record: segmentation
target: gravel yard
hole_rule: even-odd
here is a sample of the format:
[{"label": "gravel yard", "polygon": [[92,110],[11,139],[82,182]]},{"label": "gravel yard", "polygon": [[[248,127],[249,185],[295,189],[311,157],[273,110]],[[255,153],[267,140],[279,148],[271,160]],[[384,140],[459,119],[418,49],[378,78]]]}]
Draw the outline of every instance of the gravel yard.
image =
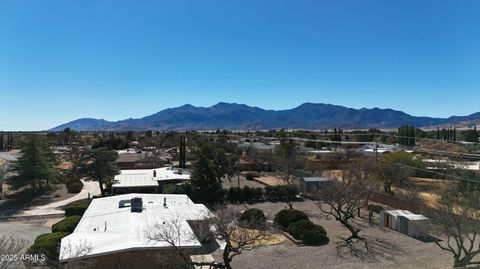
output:
[{"label": "gravel yard", "polygon": [[[363,241],[353,245],[355,250],[352,254],[347,247],[337,247],[337,243],[349,236],[348,230],[332,218],[327,216],[320,212],[313,201],[294,203],[294,208],[304,211],[314,223],[322,225],[326,230],[331,242],[325,246],[316,247],[304,246],[299,247],[288,240],[280,246],[265,247],[251,251],[247,251],[233,259],[233,268],[368,268],[443,268],[451,266],[452,258],[449,253],[442,250],[433,243],[426,243],[392,230],[381,227],[376,224],[369,224],[365,219],[356,219],[355,223],[362,228],[361,235],[367,238],[371,253],[366,253]],[[284,203],[262,203],[248,206],[262,209],[267,215],[268,219],[273,219],[276,212],[286,207]]]}]

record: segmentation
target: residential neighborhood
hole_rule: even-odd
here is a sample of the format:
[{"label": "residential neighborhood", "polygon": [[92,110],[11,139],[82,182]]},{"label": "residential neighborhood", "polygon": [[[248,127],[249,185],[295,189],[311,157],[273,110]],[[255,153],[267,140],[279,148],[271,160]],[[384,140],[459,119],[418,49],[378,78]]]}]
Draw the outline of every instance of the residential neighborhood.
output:
[{"label": "residential neighborhood", "polygon": [[480,0],[334,0],[246,0],[236,1],[214,0],[101,0],[0,0],[0,269],[411,269],[480,269]]}]

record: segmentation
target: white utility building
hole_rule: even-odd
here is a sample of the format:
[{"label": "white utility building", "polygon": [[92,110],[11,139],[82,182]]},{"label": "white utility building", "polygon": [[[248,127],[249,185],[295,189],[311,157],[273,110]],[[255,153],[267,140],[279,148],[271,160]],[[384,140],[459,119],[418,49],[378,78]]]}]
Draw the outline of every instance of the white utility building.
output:
[{"label": "white utility building", "polygon": [[407,210],[385,210],[380,212],[380,221],[381,225],[408,235],[412,237],[420,237],[424,236],[428,234],[430,224],[430,220],[426,217],[422,215],[413,213]]}]

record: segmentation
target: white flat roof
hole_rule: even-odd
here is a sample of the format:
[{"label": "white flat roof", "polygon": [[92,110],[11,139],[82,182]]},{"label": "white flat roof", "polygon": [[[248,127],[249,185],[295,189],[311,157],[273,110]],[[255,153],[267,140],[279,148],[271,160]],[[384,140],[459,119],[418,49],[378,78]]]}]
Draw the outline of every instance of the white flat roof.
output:
[{"label": "white flat roof", "polygon": [[[112,188],[133,187],[141,187],[158,186],[158,181],[181,180],[190,180],[190,174],[185,171],[180,172],[178,171],[182,171],[175,168],[165,167],[160,168],[150,169],[128,170],[121,170],[119,175],[116,175],[113,181]],[[154,178],[154,170],[157,176]]]},{"label": "white flat roof", "polygon": [[[67,236],[61,240],[60,255],[60,260],[65,260],[76,257],[80,248],[87,246],[92,249],[85,256],[95,256],[135,249],[151,249],[171,247],[168,243],[159,241],[152,241],[145,235],[149,232],[155,233],[159,224],[170,223],[175,219],[181,222],[181,234],[179,246],[184,247],[200,247],[201,243],[196,238],[187,220],[199,220],[212,215],[203,204],[194,204],[187,195],[165,194],[127,194],[116,196],[94,199],[84,214],[73,233]],[[135,197],[142,197],[143,207],[142,212],[131,212],[130,200]],[[162,206],[166,197],[167,207]]]},{"label": "white flat roof", "polygon": [[407,210],[385,210],[385,213],[387,213],[390,215],[395,216],[397,217],[402,216],[410,220],[428,220],[428,218],[420,214],[416,214],[411,212]]}]

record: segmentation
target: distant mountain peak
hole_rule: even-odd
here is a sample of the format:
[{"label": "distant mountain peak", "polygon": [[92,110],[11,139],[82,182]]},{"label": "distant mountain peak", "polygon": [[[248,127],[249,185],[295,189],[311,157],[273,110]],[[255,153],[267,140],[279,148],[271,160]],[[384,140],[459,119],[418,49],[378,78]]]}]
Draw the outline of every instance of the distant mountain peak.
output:
[{"label": "distant mountain peak", "polygon": [[417,117],[393,109],[371,108],[355,109],[337,105],[320,103],[304,103],[295,108],[284,110],[268,110],[243,104],[220,102],[210,107],[198,107],[188,104],[177,107],[164,109],[154,114],[138,119],[129,119],[113,122],[102,119],[82,118],[54,127],[49,131],[59,131],[68,127],[77,131],[126,130],[204,130],[227,129],[239,130],[292,128],[301,129],[322,129],[338,127],[346,129],[389,128],[395,128],[406,124],[421,127],[463,122],[480,122],[480,112],[467,116],[461,117],[455,116],[447,119],[441,118]]}]

